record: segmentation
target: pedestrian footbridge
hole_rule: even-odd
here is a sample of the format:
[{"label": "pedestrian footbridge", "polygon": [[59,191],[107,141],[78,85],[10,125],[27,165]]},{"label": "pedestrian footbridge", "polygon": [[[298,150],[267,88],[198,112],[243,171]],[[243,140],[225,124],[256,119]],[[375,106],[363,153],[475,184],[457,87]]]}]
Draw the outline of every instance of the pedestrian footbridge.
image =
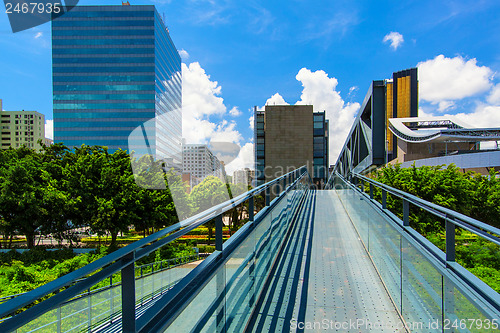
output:
[{"label": "pedestrian footbridge", "polygon": [[[313,332],[326,331],[361,332],[497,332],[500,320],[500,295],[455,261],[455,228],[463,228],[500,246],[500,230],[356,174],[348,180],[337,174],[329,180],[328,190],[314,190],[305,166],[195,216],[121,249],[57,280],[0,305],[0,313],[5,319],[0,325],[1,332],[207,332]],[[197,265],[182,265],[149,273],[149,280],[136,276],[134,262],[195,228],[213,220],[216,226],[216,251]],[[427,210],[446,223],[446,251],[440,250],[410,227],[410,207]],[[249,221],[226,241],[222,242],[222,214],[242,203],[249,205]],[[82,296],[82,292],[117,273],[121,271],[121,282],[112,288]],[[388,196],[396,197],[402,205],[401,219],[386,208]],[[256,212],[253,200],[259,194],[265,198],[265,207]]]}]

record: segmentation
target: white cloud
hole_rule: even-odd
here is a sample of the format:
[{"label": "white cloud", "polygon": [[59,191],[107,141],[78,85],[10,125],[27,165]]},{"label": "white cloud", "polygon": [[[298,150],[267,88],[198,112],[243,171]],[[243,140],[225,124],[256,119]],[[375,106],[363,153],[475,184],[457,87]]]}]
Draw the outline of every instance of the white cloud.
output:
[{"label": "white cloud", "polygon": [[230,115],[235,117],[240,115],[242,114],[240,110],[236,107],[234,107],[229,111]]},{"label": "white cloud", "polygon": [[447,110],[451,109],[455,107],[455,103],[452,101],[440,101],[438,105],[438,110],[439,112],[443,112]]},{"label": "white cloud", "polygon": [[249,119],[249,125],[250,129],[254,130],[254,115],[252,115]]},{"label": "white cloud", "polygon": [[383,37],[383,43],[390,42],[390,45],[395,51],[404,41],[403,35],[397,32],[390,32],[390,33]]},{"label": "white cloud", "polygon": [[34,39],[37,39],[43,36],[43,33],[41,32],[37,32],[34,37]]},{"label": "white cloud", "polygon": [[[212,81],[198,62],[187,65],[182,63],[182,90],[183,88],[182,100],[183,108],[182,113],[183,117],[182,124],[183,135],[187,143],[208,143],[211,141],[218,141],[238,143],[242,140],[242,136],[236,128],[236,122],[224,120],[223,117],[238,110],[235,106],[229,113],[223,101],[223,97],[218,96],[222,93],[217,81]],[[216,123],[211,119],[211,115],[220,119]]]},{"label": "white cloud", "polygon": [[182,77],[183,87],[182,100],[183,106],[194,107],[192,111],[195,117],[201,117],[205,115],[213,115],[217,114],[222,115],[226,112],[226,108],[223,102],[223,97],[218,97],[221,93],[221,87],[219,86],[217,81],[211,81],[209,77],[197,61],[188,65],[182,63]]},{"label": "white cloud", "polygon": [[254,143],[246,143],[241,149],[237,157],[231,162],[226,166],[226,174],[231,175],[235,172],[233,171],[245,168],[255,169],[254,160]]},{"label": "white cloud", "polygon": [[220,142],[228,142],[237,143],[242,140],[242,136],[236,128],[236,123],[233,121],[229,122],[224,119],[221,123],[217,124],[213,132],[211,133],[210,138],[211,141]]},{"label": "white cloud", "polygon": [[277,93],[273,95],[266,101],[265,105],[289,105],[279,93]]},{"label": "white cloud", "polygon": [[182,49],[179,52],[179,54],[182,60],[184,61],[188,59],[189,58],[189,54],[186,50]]},{"label": "white cloud", "polygon": [[[456,118],[473,127],[480,128],[485,128],[500,127],[500,106],[489,105],[484,103],[479,103],[472,112],[467,113],[463,112],[454,114],[437,114],[440,116],[447,117],[447,116]],[[429,117],[438,116],[433,111],[428,108],[424,108],[420,107],[418,112],[419,117]]]},{"label": "white cloud", "polygon": [[491,91],[487,99],[487,100],[490,104],[499,105],[500,105],[500,83],[496,85],[495,85]]},{"label": "white cloud", "polygon": [[53,120],[46,120],[45,123],[45,137],[50,139],[53,140]]},{"label": "white cloud", "polygon": [[454,115],[454,116],[468,124],[475,127],[484,128],[500,127],[500,106],[495,106],[483,104],[479,104],[473,112],[469,113],[459,113]]},{"label": "white cloud", "polygon": [[[447,58],[443,55],[439,55],[433,59],[418,63],[419,79],[419,93],[420,99],[436,104],[446,101],[447,103],[469,97],[488,90],[491,86],[491,80],[493,73],[491,69],[485,66],[477,66],[477,60],[474,58],[467,61],[463,58],[459,56],[452,58]],[[440,107],[441,111],[447,110],[445,109]]]},{"label": "white cloud", "polygon": [[303,67],[297,74],[296,79],[302,83],[303,89],[300,100],[295,104],[308,105],[314,105],[314,111],[326,111],[326,117],[330,120],[329,127],[330,142],[329,147],[330,163],[334,163],[346,139],[352,125],[355,116],[360,107],[359,103],[345,103],[336,89],[338,82],[336,78],[332,77],[330,78],[327,73],[321,70],[313,72]]}]

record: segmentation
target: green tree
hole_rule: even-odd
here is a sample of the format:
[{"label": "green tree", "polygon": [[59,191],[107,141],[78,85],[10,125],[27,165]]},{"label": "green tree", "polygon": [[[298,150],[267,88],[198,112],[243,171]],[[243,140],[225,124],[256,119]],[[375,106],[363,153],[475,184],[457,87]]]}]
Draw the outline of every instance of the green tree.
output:
[{"label": "green tree", "polygon": [[68,163],[64,173],[67,180],[67,186],[72,195],[76,198],[76,213],[74,217],[75,225],[89,225],[91,230],[101,236],[108,232],[111,236],[111,246],[116,247],[117,233],[127,231],[129,226],[136,223],[139,219],[138,213],[140,205],[139,189],[135,182],[130,163],[130,157],[126,152],[119,150],[110,155],[106,147],[95,146],[91,147],[83,145],[82,147],[75,149],[75,155],[72,159],[72,163]]},{"label": "green tree", "polygon": [[34,151],[24,147],[16,150],[17,156],[12,157],[9,165],[2,168],[0,172],[0,214],[3,218],[4,222],[2,227],[5,228],[4,233],[12,233],[17,232],[26,236],[27,244],[28,248],[33,248],[35,241],[35,236],[50,214],[48,210],[49,206],[46,196],[51,189],[46,187],[48,182],[50,182],[50,176],[42,168],[40,156]]},{"label": "green tree", "polygon": [[[199,184],[194,187],[189,195],[193,205],[194,213],[198,213],[202,212],[228,200],[229,197],[226,185],[218,178],[214,176],[208,176]],[[213,236],[214,221],[210,221],[205,224],[208,228],[209,233],[208,237],[210,243],[210,240]]]}]

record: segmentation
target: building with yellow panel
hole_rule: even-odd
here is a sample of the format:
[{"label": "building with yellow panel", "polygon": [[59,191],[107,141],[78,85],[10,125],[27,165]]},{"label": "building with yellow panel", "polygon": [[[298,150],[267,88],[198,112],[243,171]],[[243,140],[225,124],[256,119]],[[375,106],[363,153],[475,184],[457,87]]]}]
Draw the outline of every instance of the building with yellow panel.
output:
[{"label": "building with yellow panel", "polygon": [[340,153],[335,166],[335,170],[346,177],[352,172],[368,172],[373,169],[396,159],[398,152],[397,140],[394,134],[389,130],[389,119],[418,117],[418,90],[417,67],[392,73],[392,79],[386,80],[373,80],[365,97],[348,136]]},{"label": "building with yellow panel", "polygon": [[418,117],[418,88],[417,67],[392,73],[393,75],[392,80],[386,80],[386,147],[387,161],[391,161],[397,157],[397,141],[395,136],[389,129],[389,118],[399,118]]}]

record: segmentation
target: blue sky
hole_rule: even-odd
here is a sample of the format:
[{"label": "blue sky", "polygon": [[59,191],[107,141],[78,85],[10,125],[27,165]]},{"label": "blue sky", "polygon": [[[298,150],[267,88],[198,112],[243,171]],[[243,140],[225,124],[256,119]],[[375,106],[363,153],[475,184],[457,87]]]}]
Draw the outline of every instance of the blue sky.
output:
[{"label": "blue sky", "polygon": [[[419,66],[421,114],[437,115],[456,114],[477,126],[500,126],[500,4],[499,0],[449,1],[293,1],[248,1],[242,2],[218,0],[130,0],[131,4],[154,4],[164,17],[174,43],[183,55],[184,104],[188,106],[186,135],[196,141],[206,141],[224,138],[238,143],[243,149],[245,164],[250,164],[253,133],[249,121],[253,105],[262,106],[266,103],[312,103],[317,111],[327,110],[332,126],[332,155],[341,147],[354,116],[372,80],[390,78],[393,71]],[[37,110],[52,120],[51,59],[50,23],[16,34],[11,32],[6,13],[0,13],[0,95],[5,110]],[[121,1],[79,0],[80,5],[121,4]],[[330,162],[336,162],[333,155]]]}]

